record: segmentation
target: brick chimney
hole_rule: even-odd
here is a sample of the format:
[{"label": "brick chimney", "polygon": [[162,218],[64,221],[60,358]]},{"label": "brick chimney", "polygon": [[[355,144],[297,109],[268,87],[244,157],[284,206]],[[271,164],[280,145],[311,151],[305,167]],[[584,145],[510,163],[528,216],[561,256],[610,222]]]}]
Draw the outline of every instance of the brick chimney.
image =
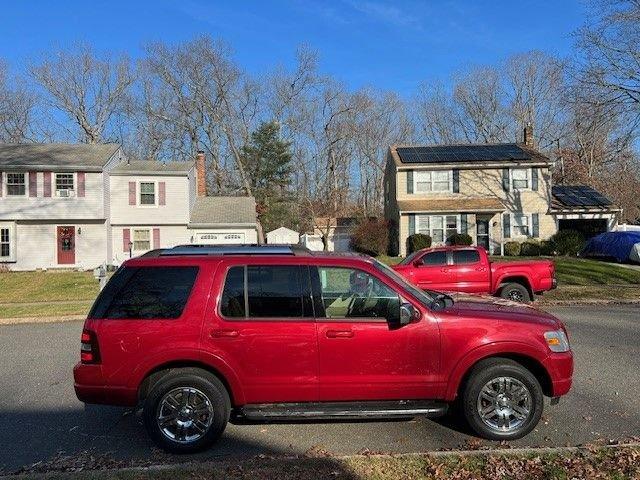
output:
[{"label": "brick chimney", "polygon": [[197,196],[207,196],[206,182],[206,178],[205,155],[203,150],[198,150],[196,157],[196,178]]},{"label": "brick chimney", "polygon": [[530,148],[534,148],[535,145],[533,133],[533,128],[530,122],[528,122],[524,128],[523,135],[523,141],[524,145]]}]

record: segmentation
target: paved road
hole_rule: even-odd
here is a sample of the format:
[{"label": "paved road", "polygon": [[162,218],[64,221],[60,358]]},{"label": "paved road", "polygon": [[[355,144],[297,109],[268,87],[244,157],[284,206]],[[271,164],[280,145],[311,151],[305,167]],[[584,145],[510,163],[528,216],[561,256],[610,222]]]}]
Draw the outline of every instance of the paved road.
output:
[{"label": "paved road", "polygon": [[[167,455],[154,448],[137,419],[123,408],[91,407],[87,412],[75,397],[72,386],[71,369],[78,357],[81,322],[64,323],[0,326],[0,471],[12,472],[21,466],[48,459],[60,451],[73,454],[88,450],[108,454],[116,459],[170,461],[179,459]],[[636,306],[556,307],[549,310],[567,322],[577,361],[574,389],[558,406],[548,407],[538,428],[526,438],[513,443],[518,446],[558,445],[575,444],[605,439],[617,439],[640,435],[640,355],[640,308]],[[221,442],[214,448],[190,459],[207,459],[282,453],[289,454],[318,449],[340,454],[356,453],[367,449],[373,452],[416,452],[464,446],[475,439],[452,420],[438,421],[417,419],[403,422],[261,425],[229,426]]]}]

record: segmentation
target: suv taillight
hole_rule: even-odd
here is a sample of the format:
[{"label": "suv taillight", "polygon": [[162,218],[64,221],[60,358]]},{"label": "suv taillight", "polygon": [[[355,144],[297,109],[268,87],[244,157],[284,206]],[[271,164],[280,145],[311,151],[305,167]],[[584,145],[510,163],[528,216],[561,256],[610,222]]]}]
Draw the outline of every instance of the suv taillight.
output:
[{"label": "suv taillight", "polygon": [[81,362],[85,364],[95,364],[100,362],[100,358],[97,339],[95,332],[86,329],[82,331],[81,340]]}]

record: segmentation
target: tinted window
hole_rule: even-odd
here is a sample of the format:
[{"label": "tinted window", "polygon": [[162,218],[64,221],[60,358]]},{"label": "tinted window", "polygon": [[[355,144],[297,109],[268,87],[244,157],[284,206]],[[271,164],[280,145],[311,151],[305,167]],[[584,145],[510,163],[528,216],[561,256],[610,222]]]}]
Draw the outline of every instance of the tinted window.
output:
[{"label": "tinted window", "polygon": [[245,271],[245,266],[237,266],[229,269],[226,279],[221,301],[221,314],[227,317],[245,317],[244,279]]},{"label": "tinted window", "polygon": [[178,318],[182,313],[190,294],[198,271],[198,267],[128,267],[119,269],[99,296],[89,315],[92,318],[107,318],[116,319],[120,318],[141,319]]},{"label": "tinted window", "polygon": [[395,291],[370,274],[360,270],[338,267],[319,267],[318,271],[321,309],[315,314],[319,317],[332,318],[347,318],[372,317],[389,318],[396,315],[396,309],[399,313],[399,296]]},{"label": "tinted window", "polygon": [[[309,317],[313,316],[307,266],[259,266],[251,265],[232,267],[228,272],[221,301],[221,312],[224,316],[234,318],[290,318]],[[247,276],[246,286],[247,290],[245,300],[245,271]],[[248,305],[248,312],[245,311],[245,305]]]},{"label": "tinted window", "polygon": [[480,256],[478,251],[474,250],[453,250],[453,263],[457,265],[463,264],[467,264],[476,263],[480,261]]},{"label": "tinted window", "polygon": [[436,252],[428,253],[422,257],[422,263],[425,265],[447,265],[447,255],[446,251],[438,251]]},{"label": "tinted window", "polygon": [[303,317],[302,298],[302,282],[301,273],[303,268],[296,266],[247,266],[249,318],[250,317]]}]

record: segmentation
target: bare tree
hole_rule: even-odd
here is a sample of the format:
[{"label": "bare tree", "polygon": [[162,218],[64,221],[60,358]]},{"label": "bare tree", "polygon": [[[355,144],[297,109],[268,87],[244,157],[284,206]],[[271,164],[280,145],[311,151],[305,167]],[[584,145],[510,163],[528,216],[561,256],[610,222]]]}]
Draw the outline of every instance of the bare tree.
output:
[{"label": "bare tree", "polygon": [[81,140],[87,143],[98,143],[102,141],[110,120],[118,113],[122,111],[129,90],[134,80],[129,60],[124,56],[114,61],[108,57],[98,58],[88,47],[82,46],[77,52],[61,51],[45,59],[40,63],[31,67],[31,75],[41,85],[48,95],[48,100],[53,107],[65,113],[79,127]]},{"label": "bare tree", "polygon": [[11,87],[7,78],[7,69],[0,61],[0,142],[15,143],[26,141],[31,139],[31,132],[33,120],[33,114],[36,102],[36,98],[34,94],[24,87],[22,81],[18,80],[15,87]]}]

